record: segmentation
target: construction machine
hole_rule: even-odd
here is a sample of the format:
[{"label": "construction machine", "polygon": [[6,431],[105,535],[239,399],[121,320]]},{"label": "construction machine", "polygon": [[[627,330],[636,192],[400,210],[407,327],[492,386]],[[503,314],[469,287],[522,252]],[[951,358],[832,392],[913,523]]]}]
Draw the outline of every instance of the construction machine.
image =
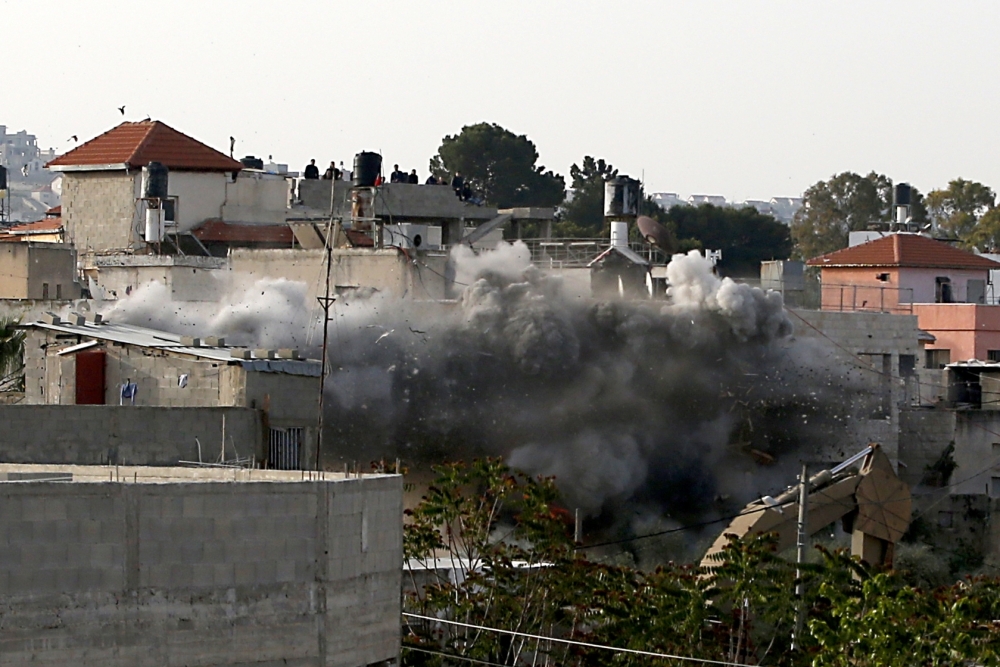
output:
[{"label": "construction machine", "polygon": [[[833,468],[816,473],[807,481],[807,532],[811,535],[839,519],[843,519],[845,530],[852,533],[851,552],[871,565],[891,565],[895,544],[908,529],[911,518],[911,496],[908,485],[898,478],[888,457],[878,444],[871,444],[866,449]],[[749,504],[729,525],[710,547],[702,561],[704,567],[712,566],[712,556],[722,551],[729,542],[729,536],[745,537],[756,534],[775,533],[778,537],[778,552],[782,551],[796,544],[801,487],[797,484],[776,497],[766,496]]]}]

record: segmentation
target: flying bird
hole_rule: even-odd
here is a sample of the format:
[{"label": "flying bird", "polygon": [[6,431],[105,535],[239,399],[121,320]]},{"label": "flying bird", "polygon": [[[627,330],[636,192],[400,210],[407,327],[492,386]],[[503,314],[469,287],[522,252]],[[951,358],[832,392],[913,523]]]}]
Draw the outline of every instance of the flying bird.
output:
[{"label": "flying bird", "polygon": [[77,142],[78,140],[78,139],[77,135],[73,135],[66,141],[70,141]]},{"label": "flying bird", "polygon": [[229,139],[230,141],[230,157],[232,157],[233,156],[236,139],[232,136],[231,135]]},{"label": "flying bird", "polygon": [[122,106],[117,108],[124,117],[125,114],[125,105]]}]

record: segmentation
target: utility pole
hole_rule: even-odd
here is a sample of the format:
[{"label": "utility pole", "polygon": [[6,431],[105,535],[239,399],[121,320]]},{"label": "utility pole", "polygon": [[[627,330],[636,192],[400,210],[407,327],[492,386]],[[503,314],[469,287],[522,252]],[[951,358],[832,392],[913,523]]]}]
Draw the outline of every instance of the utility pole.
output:
[{"label": "utility pole", "polygon": [[797,610],[792,645],[793,650],[801,649],[801,635],[803,630],[805,613],[805,589],[803,565],[805,561],[805,556],[807,536],[808,486],[807,466],[803,463],[800,477],[799,494],[799,506],[797,526],[796,586]]},{"label": "utility pole", "polygon": [[330,181],[331,192],[330,201],[330,215],[325,236],[325,286],[324,297],[316,297],[323,310],[324,316],[321,361],[321,371],[318,402],[318,411],[315,468],[318,471],[322,470],[321,463],[321,456],[323,444],[325,379],[327,374],[328,338],[328,331],[330,319],[330,309],[337,297],[330,297],[330,282],[333,245],[339,232],[340,225],[339,220],[335,222],[335,205],[336,181]]}]

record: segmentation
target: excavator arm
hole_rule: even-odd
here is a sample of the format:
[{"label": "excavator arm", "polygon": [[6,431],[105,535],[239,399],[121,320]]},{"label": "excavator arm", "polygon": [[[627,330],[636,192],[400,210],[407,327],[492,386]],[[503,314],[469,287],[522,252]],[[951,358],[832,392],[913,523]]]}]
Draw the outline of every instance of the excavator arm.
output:
[{"label": "excavator arm", "polygon": [[[908,529],[911,516],[911,497],[909,488],[896,474],[889,459],[878,444],[873,444],[833,469],[821,471],[809,479],[807,528],[810,535],[839,519],[844,519],[852,533],[852,554],[871,564],[891,564],[894,545]],[[796,485],[775,498],[767,496],[751,503],[735,518],[710,547],[702,561],[703,566],[711,565],[713,555],[722,551],[732,535],[742,538],[753,534],[775,533],[778,537],[778,550],[783,551],[796,543],[799,491]]]}]

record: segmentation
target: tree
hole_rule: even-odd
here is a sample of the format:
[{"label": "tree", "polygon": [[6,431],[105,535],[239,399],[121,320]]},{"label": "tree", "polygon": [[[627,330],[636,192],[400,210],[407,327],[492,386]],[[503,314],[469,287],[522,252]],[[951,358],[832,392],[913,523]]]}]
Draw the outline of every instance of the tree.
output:
[{"label": "tree", "polygon": [[971,245],[975,245],[971,240],[980,218],[988,211],[994,208],[996,195],[992,189],[980,183],[958,178],[951,181],[946,189],[930,191],[927,196],[927,207],[931,217],[942,231]]},{"label": "tree", "polygon": [[760,262],[765,260],[786,259],[790,256],[792,245],[788,227],[771,216],[759,213],[756,209],[749,207],[738,209],[717,207],[710,204],[703,204],[697,207],[687,206],[674,206],[665,215],[669,228],[674,231],[681,247],[697,247],[723,251],[718,270],[728,275],[759,275]]},{"label": "tree", "polygon": [[572,193],[572,199],[564,203],[562,219],[556,224],[557,236],[597,237],[601,235],[604,227],[604,208],[605,182],[618,175],[618,170],[602,159],[596,159],[589,155],[584,157],[580,166],[574,163],[570,169]]},{"label": "tree", "polygon": [[23,330],[17,329],[18,319],[0,319],[0,391],[23,391],[24,385],[24,363],[23,359],[25,334]]},{"label": "tree", "polygon": [[849,171],[832,176],[828,181],[819,181],[804,192],[802,208],[796,213],[791,225],[791,236],[795,243],[795,256],[806,259],[833,251],[847,246],[849,232],[866,230],[872,227],[879,227],[890,221],[892,212],[892,181],[885,176],[872,172],[865,177]]},{"label": "tree", "polygon": [[457,172],[461,173],[471,188],[481,194],[487,202],[501,208],[528,206],[556,206],[564,200],[565,182],[563,177],[535,164],[539,157],[534,143],[524,135],[516,135],[496,124],[480,123],[463,127],[461,134],[444,136],[438,154],[430,160],[430,171],[442,178],[447,178]]},{"label": "tree", "polygon": [[994,253],[1000,251],[1000,207],[995,207],[983,214],[976,224],[972,232],[967,238],[967,243],[983,252],[989,252]]}]

